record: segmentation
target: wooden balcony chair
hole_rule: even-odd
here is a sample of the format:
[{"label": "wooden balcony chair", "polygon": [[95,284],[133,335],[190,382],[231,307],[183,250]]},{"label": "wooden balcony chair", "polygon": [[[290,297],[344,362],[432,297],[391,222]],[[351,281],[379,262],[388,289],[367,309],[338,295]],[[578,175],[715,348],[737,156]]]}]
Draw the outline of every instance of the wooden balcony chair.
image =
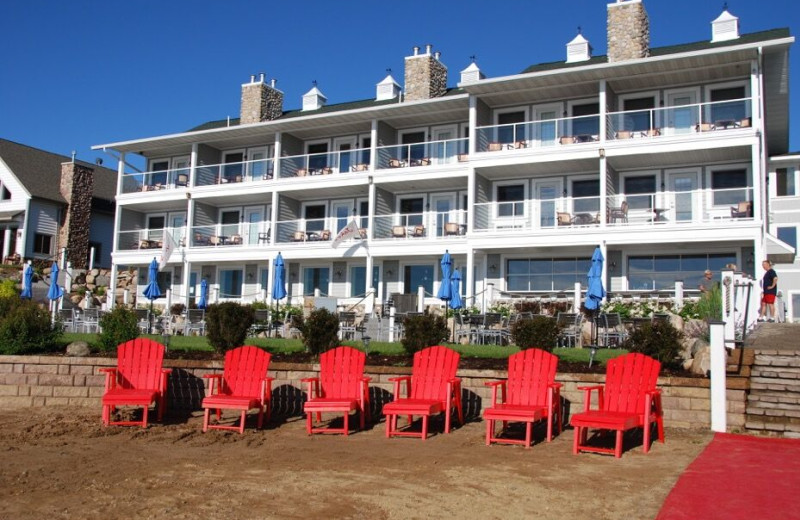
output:
[{"label": "wooden balcony chair", "polygon": [[557,220],[558,226],[571,226],[573,223],[573,218],[571,214],[564,212],[557,212]]},{"label": "wooden balcony chair", "polygon": [[241,235],[237,234],[233,234],[229,239],[228,244],[233,245],[242,245],[243,243],[243,239]]},{"label": "wooden balcony chair", "polygon": [[406,166],[406,162],[402,160],[398,159],[391,158],[388,162],[388,167],[391,168],[399,168],[404,167]]},{"label": "wooden balcony chair", "polygon": [[620,222],[627,223],[628,221],[628,213],[629,205],[627,201],[622,201],[619,207],[611,208],[609,209],[608,218],[610,222],[615,223],[618,219]]},{"label": "wooden balcony chair", "polygon": [[367,239],[368,237],[368,229],[366,228],[359,228],[359,235],[361,239]]},{"label": "wooden balcony chair", "polygon": [[208,238],[207,236],[200,233],[195,233],[194,238],[194,245],[197,246],[204,246],[209,244]]},{"label": "wooden balcony chair", "polygon": [[454,222],[447,222],[444,226],[444,231],[445,235],[460,235],[460,227],[458,223]]},{"label": "wooden balcony chair", "polygon": [[295,242],[304,242],[306,238],[306,235],[304,231],[301,231],[297,230],[299,231],[294,231],[291,237],[290,236],[290,241]]},{"label": "wooden balcony chair", "polygon": [[188,186],[189,176],[186,174],[178,174],[176,177],[175,184],[177,186],[186,187]]},{"label": "wooden balcony chair", "polygon": [[405,238],[406,236],[406,230],[405,226],[398,225],[392,227],[392,237],[395,238]]},{"label": "wooden balcony chair", "polygon": [[296,172],[296,176],[299,177],[307,176],[308,174],[308,170],[304,168],[298,168]]},{"label": "wooden balcony chair", "polygon": [[209,245],[216,246],[222,245],[222,240],[219,236],[213,235],[212,235],[208,237],[208,241]]},{"label": "wooden balcony chair", "polygon": [[413,228],[412,232],[412,236],[415,237],[424,237],[425,235],[425,227],[422,225],[415,225]]},{"label": "wooden balcony chair", "polygon": [[487,150],[490,151],[499,151],[503,149],[503,144],[499,142],[489,142]]},{"label": "wooden balcony chair", "polygon": [[731,214],[731,218],[748,218],[752,217],[752,201],[740,201],[737,205],[730,208]]}]

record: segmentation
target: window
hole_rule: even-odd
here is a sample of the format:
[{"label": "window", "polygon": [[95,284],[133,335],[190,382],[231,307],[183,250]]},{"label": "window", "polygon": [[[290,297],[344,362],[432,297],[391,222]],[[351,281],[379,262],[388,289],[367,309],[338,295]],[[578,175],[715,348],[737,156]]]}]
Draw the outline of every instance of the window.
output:
[{"label": "window", "polygon": [[599,212],[600,204],[599,200],[600,190],[599,180],[582,180],[572,182],[573,209],[575,213],[594,213]]},{"label": "window", "polygon": [[11,193],[7,188],[6,186],[2,186],[2,190],[0,193],[0,200],[10,200],[11,198]]},{"label": "window", "polygon": [[[423,158],[426,156],[424,144],[414,144],[415,143],[425,143],[425,131],[420,131],[418,132],[412,132],[403,134],[401,138],[401,143],[405,145],[412,144],[413,145],[408,147],[408,157],[412,160],[418,160]],[[405,156],[406,151],[405,146],[403,152]]]},{"label": "window", "polygon": [[[710,109],[710,121],[714,123],[721,121],[740,121],[746,117],[746,102],[743,100],[746,96],[745,86],[736,86],[738,87],[718,88],[710,91],[710,100],[712,103]],[[727,101],[729,100],[739,100],[737,101]]]},{"label": "window", "polygon": [[645,131],[653,128],[655,114],[653,110],[655,107],[655,98],[651,96],[647,97],[627,99],[623,101],[623,110],[625,111],[622,130],[629,131]]},{"label": "window", "polygon": [[751,200],[748,196],[747,181],[747,171],[744,169],[733,169],[729,170],[719,170],[711,172],[711,187],[713,191],[713,205],[735,205],[742,201]]},{"label": "window", "polygon": [[403,224],[408,226],[421,225],[423,222],[424,198],[408,198],[400,200],[400,213],[407,221]]},{"label": "window", "polygon": [[220,276],[220,298],[241,298],[242,294],[243,269],[231,269],[229,270],[220,270],[219,274]]},{"label": "window", "polygon": [[[350,270],[350,297],[361,297],[365,295],[367,289],[366,284],[366,266],[353,266]],[[373,271],[372,276],[371,287],[377,288],[379,283],[379,269],[377,266],[373,266]]]},{"label": "window", "polygon": [[797,254],[797,227],[777,227],[777,237],[778,239],[795,248],[795,254]]},{"label": "window", "polygon": [[34,233],[34,237],[33,252],[36,254],[43,254],[48,255],[52,254],[52,242],[53,236],[38,233]]},{"label": "window", "polygon": [[222,211],[221,216],[221,235],[229,237],[239,232],[240,215],[240,211],[238,210],[226,211]]},{"label": "window", "polygon": [[633,256],[628,258],[628,284],[630,290],[653,290],[672,289],[676,280],[683,280],[685,290],[697,290],[706,268],[718,274],[727,263],[736,263],[736,255],[732,253],[722,253],[722,254],[639,256]]},{"label": "window", "polygon": [[264,267],[260,269],[260,279],[261,289],[269,291],[270,289],[268,284],[269,276],[269,267]]},{"label": "window", "polygon": [[586,103],[588,104],[572,105],[572,131],[573,135],[595,135],[599,134],[599,117],[595,114],[599,114],[599,103]]},{"label": "window", "polygon": [[434,269],[433,265],[406,265],[404,271],[404,294],[416,294],[419,286],[423,286],[426,293],[433,294],[433,287]]},{"label": "window", "polygon": [[150,169],[152,173],[150,177],[150,182],[147,184],[154,185],[165,185],[167,182],[167,175],[169,167],[169,160],[160,160],[158,161],[152,161]]},{"label": "window", "polygon": [[312,170],[320,170],[325,167],[329,166],[328,161],[328,143],[318,143],[314,144],[309,144],[307,148],[307,152],[309,155],[309,168]]},{"label": "window", "polygon": [[792,196],[796,195],[795,180],[795,168],[780,168],[776,170],[776,192],[777,196]]},{"label": "window", "polygon": [[371,160],[371,138],[362,138],[361,147],[362,149],[360,153],[360,157],[359,162],[362,164],[370,164]]},{"label": "window", "polygon": [[524,206],[525,188],[523,184],[505,185],[497,186],[498,217],[520,216],[524,215]]},{"label": "window", "polygon": [[326,297],[328,293],[329,277],[329,268],[305,268],[303,274],[303,296],[313,296],[316,289],[319,289],[321,295]]},{"label": "window", "polygon": [[325,224],[325,205],[307,205],[304,210],[306,223],[305,224],[306,231],[323,231]]},{"label": "window", "polygon": [[241,182],[244,172],[244,163],[245,157],[243,152],[232,152],[224,154],[224,161],[225,165],[223,171],[224,179],[228,182]]},{"label": "window", "polygon": [[147,239],[152,240],[158,241],[163,239],[163,234],[166,221],[166,217],[163,215],[156,215],[152,216],[147,216]]},{"label": "window", "polygon": [[656,179],[655,175],[625,177],[623,184],[623,191],[625,195],[625,199],[628,203],[630,209],[651,209],[653,206],[653,196],[656,191]]},{"label": "window", "polygon": [[525,111],[519,111],[517,112],[510,112],[498,114],[497,119],[499,125],[507,125],[499,127],[497,133],[499,142],[504,143],[510,143],[525,139],[525,125],[515,123],[524,123],[525,119]]},{"label": "window", "polygon": [[369,201],[362,201],[358,203],[359,227],[364,228],[368,228]]},{"label": "window", "polygon": [[520,292],[543,291],[564,291],[573,290],[575,282],[580,282],[583,288],[586,288],[587,274],[591,265],[591,258],[554,258],[550,259],[511,259],[507,261],[506,280],[508,291]]}]

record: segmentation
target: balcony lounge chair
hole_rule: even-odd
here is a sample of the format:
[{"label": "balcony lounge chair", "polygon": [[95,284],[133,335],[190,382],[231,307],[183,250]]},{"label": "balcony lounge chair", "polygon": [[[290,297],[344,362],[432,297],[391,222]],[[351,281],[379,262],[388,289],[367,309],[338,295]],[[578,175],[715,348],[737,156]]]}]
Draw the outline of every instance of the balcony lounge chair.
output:
[{"label": "balcony lounge chair", "polygon": [[393,158],[388,160],[388,167],[391,168],[399,168],[404,167],[406,166],[406,162],[402,160]]},{"label": "balcony lounge chair", "polygon": [[499,151],[503,149],[503,144],[499,142],[489,142],[487,150],[490,151]]},{"label": "balcony lounge chair", "polygon": [[405,226],[398,225],[392,227],[392,237],[395,238],[405,238],[406,236],[406,230]]},{"label": "balcony lounge chair", "polygon": [[299,231],[294,231],[291,237],[290,236],[290,241],[295,242],[304,242],[306,238],[306,235],[304,231],[301,231],[297,230]]},{"label": "balcony lounge chair", "polygon": [[573,218],[570,213],[562,212],[557,212],[557,220],[558,226],[571,226],[573,223]]},{"label": "balcony lounge chair", "polygon": [[415,237],[424,237],[425,235],[425,227],[422,225],[415,225],[413,228],[412,232],[412,236]]},{"label": "balcony lounge chair", "polygon": [[737,205],[730,208],[731,214],[731,218],[748,218],[752,217],[752,201],[740,201]]},{"label": "balcony lounge chair", "polygon": [[445,235],[460,235],[460,227],[458,223],[454,222],[447,222],[444,226],[444,231]]},{"label": "balcony lounge chair", "polygon": [[628,221],[628,212],[629,206],[627,201],[622,201],[619,207],[609,209],[608,217],[610,222],[615,223],[618,219],[620,222],[627,223]]}]

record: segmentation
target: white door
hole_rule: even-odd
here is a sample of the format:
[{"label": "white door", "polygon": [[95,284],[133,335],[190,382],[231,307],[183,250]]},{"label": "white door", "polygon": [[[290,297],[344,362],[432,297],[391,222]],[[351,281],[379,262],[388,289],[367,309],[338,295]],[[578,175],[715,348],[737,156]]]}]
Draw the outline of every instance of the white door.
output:
[{"label": "white door", "polygon": [[436,236],[444,236],[444,225],[448,222],[459,222],[455,210],[456,204],[455,195],[431,195],[430,202],[435,214],[432,218],[436,221],[431,223],[436,228]]},{"label": "white door", "polygon": [[544,180],[540,181],[534,181],[534,190],[536,201],[538,204],[538,221],[539,227],[552,227],[556,225],[556,214],[558,210],[558,200],[562,192],[562,185],[561,181],[555,180]]},{"label": "white door", "polygon": [[556,144],[557,138],[557,120],[561,105],[541,105],[533,108],[533,118],[535,122],[533,126],[533,134],[532,139],[537,146],[551,146]]},{"label": "white door", "polygon": [[334,228],[333,235],[338,234],[350,221],[353,211],[353,203],[349,201],[332,202],[332,216],[334,219]]},{"label": "white door", "polygon": [[693,221],[698,214],[696,210],[697,199],[698,175],[696,172],[667,172],[668,184],[672,201],[670,205],[674,212],[674,220],[680,222],[688,222]]},{"label": "white door", "polygon": [[182,247],[186,245],[184,240],[185,238],[185,230],[186,218],[185,214],[182,213],[178,214],[170,214],[170,221],[171,233],[174,240],[178,247]]},{"label": "white door", "polygon": [[334,150],[335,154],[333,167],[335,171],[343,173],[351,171],[351,166],[355,165],[357,162],[354,151],[357,147],[357,137],[334,138]]},{"label": "white door", "polygon": [[271,156],[268,148],[257,148],[253,149],[249,149],[247,156],[247,180],[254,181],[265,180],[269,178],[269,159]]},{"label": "white door", "polygon": [[188,185],[190,169],[190,157],[179,157],[173,159],[172,164],[173,172],[169,183],[176,186],[187,187]]},{"label": "white door", "polygon": [[244,232],[246,235],[244,238],[244,243],[252,245],[255,245],[259,243],[259,233],[264,232],[264,212],[263,207],[251,207],[249,208],[245,208],[245,215],[244,220],[246,224]]},{"label": "white door", "polygon": [[455,162],[458,151],[458,144],[456,140],[458,133],[457,126],[434,127],[432,131],[433,148],[431,153],[436,164],[445,164]]},{"label": "white door", "polygon": [[666,96],[667,105],[669,108],[665,109],[663,114],[666,134],[671,135],[687,134],[693,132],[699,120],[699,107],[696,105],[698,97],[696,91],[688,90],[686,91],[680,91],[668,92]]}]

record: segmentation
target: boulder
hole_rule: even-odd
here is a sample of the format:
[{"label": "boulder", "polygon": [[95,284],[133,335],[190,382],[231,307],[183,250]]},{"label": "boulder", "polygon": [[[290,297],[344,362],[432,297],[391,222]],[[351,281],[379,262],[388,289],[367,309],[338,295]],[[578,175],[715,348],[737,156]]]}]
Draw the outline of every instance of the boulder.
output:
[{"label": "boulder", "polygon": [[66,356],[82,357],[90,356],[90,349],[88,343],[84,341],[76,341],[69,344],[66,348]]},{"label": "boulder", "polygon": [[710,369],[710,347],[704,347],[698,350],[692,361],[692,364],[690,369],[691,373],[699,375],[707,375]]},{"label": "boulder", "polygon": [[106,275],[102,275],[102,274],[95,277],[94,282],[96,284],[99,286],[109,286],[109,282],[110,280],[108,276]]},{"label": "boulder", "polygon": [[89,275],[93,277],[95,277],[99,275],[100,274],[100,270],[96,268],[94,268],[89,271]]},{"label": "boulder", "polygon": [[85,277],[85,282],[87,285],[90,284],[94,284],[96,279],[96,276],[91,274],[87,274]]}]

